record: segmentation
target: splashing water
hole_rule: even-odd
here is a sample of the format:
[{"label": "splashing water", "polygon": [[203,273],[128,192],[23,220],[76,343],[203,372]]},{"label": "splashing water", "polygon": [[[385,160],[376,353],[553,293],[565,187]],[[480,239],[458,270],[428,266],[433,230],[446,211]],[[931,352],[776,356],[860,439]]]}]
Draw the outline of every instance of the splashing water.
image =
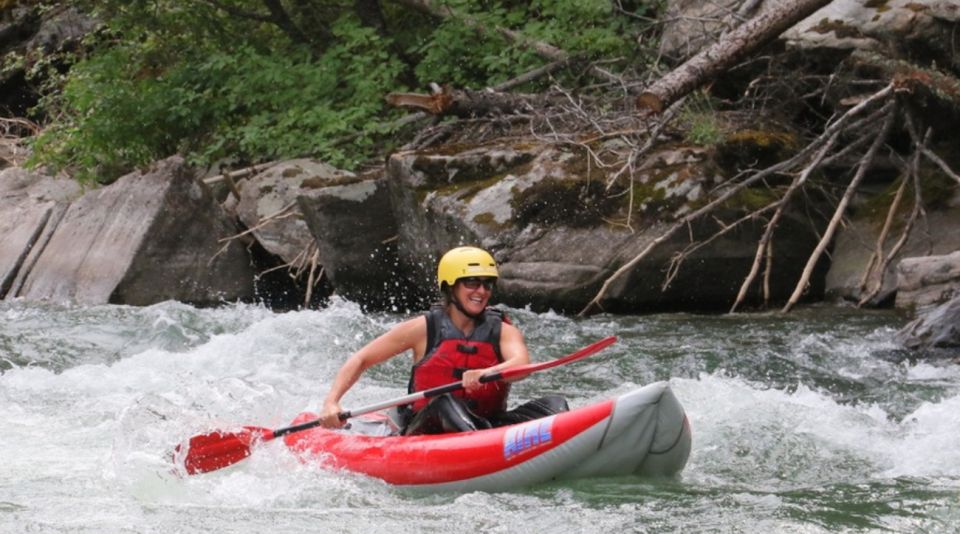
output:
[{"label": "splashing water", "polygon": [[[668,379],[690,415],[695,444],[685,473],[677,480],[597,479],[541,485],[517,492],[415,495],[376,480],[301,463],[276,439],[236,466],[200,476],[179,477],[168,457],[177,442],[214,428],[236,428],[245,424],[282,428],[300,411],[317,409],[343,359],[404,316],[364,313],[354,304],[335,300],[328,309],[279,314],[248,304],[201,310],[173,302],[142,308],[117,306],[63,307],[16,302],[0,304],[0,400],[4,421],[0,439],[0,532],[218,532],[276,530],[335,532],[472,530],[490,532],[529,530],[567,532],[682,531],[950,531],[960,516],[960,367],[943,360],[922,361],[897,350],[890,338],[904,320],[888,313],[814,309],[790,315],[597,317],[581,320],[511,309],[536,361],[561,356],[609,334],[620,335],[621,342],[582,362],[540,373],[514,386],[513,403],[549,393],[565,394],[573,407],[608,398],[654,380]],[[400,356],[368,372],[343,400],[347,409],[404,394],[410,360]]]}]

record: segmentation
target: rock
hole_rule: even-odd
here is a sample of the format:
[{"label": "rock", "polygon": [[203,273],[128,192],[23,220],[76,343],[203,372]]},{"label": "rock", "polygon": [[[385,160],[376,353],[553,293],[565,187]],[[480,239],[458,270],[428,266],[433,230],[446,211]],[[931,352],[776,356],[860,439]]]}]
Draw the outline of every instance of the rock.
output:
[{"label": "rock", "polygon": [[947,255],[905,258],[897,265],[897,287],[896,304],[897,308],[918,309],[926,308],[942,304],[956,297],[960,297],[960,250]]},{"label": "rock", "polygon": [[[508,224],[513,212],[509,201],[511,188],[525,189],[533,184],[532,178],[518,177],[513,171],[524,167],[534,159],[543,148],[538,146],[487,146],[474,148],[448,147],[438,150],[393,153],[389,158],[386,171],[398,233],[398,260],[410,279],[410,286],[421,288],[436,288],[436,263],[443,252],[460,244],[475,244],[491,249],[499,248],[512,234]],[[429,295],[437,296],[434,289]]]},{"label": "rock", "polygon": [[[865,2],[861,0],[835,0],[783,33],[781,40],[796,48],[847,51],[852,49],[871,50],[898,50],[902,56],[920,55],[933,58],[941,65],[951,65],[954,70],[960,70],[960,57],[955,52],[957,44],[956,23],[960,18],[960,5],[954,0],[889,0]],[[720,34],[736,26],[741,21],[782,4],[789,0],[721,0],[709,2],[690,0],[671,0],[668,4],[660,48],[660,53],[679,62],[691,57],[707,44],[714,42]]]},{"label": "rock", "polygon": [[44,13],[42,22],[36,32],[25,44],[25,50],[34,50],[41,49],[47,52],[63,49],[72,46],[80,41],[85,36],[93,32],[100,26],[99,22],[72,6],[61,6]]},{"label": "rock", "polygon": [[238,184],[241,197],[236,209],[239,219],[253,234],[264,249],[280,258],[288,264],[300,261],[314,240],[298,207],[298,198],[304,191],[321,188],[341,182],[355,180],[355,174],[340,170],[320,161],[309,159],[297,159],[280,162],[266,170]]},{"label": "rock", "polygon": [[736,14],[739,6],[743,5],[749,8],[749,4],[758,4],[754,0],[717,0],[709,2],[698,0],[669,0],[663,20],[665,21],[660,41],[660,54],[679,63],[694,55],[707,45],[715,41],[723,32],[733,28],[738,21]]},{"label": "rock", "polygon": [[[871,256],[874,252],[885,215],[876,216],[865,214],[852,218],[848,225],[839,231],[834,243],[831,265],[826,277],[826,297],[833,299],[859,301],[863,295],[861,288],[864,273]],[[883,284],[880,291],[870,304],[879,305],[890,302],[897,290],[897,279],[896,268],[901,259],[907,257],[947,254],[960,249],[960,210],[952,209],[928,211],[925,221],[918,221],[911,235],[898,254],[889,264],[883,276]],[[883,249],[889,252],[900,237],[900,233],[895,231],[889,233]]]},{"label": "rock", "polygon": [[59,179],[31,172],[17,166],[0,171],[0,237],[0,292],[1,299],[9,292],[16,294],[23,281],[24,274],[29,271],[37,256],[65,212],[70,201],[81,196],[81,189],[78,183],[69,179]]},{"label": "rock", "polygon": [[960,297],[956,297],[951,300],[922,313],[914,320],[896,334],[896,340],[909,349],[954,348],[960,347]]},{"label": "rock", "polygon": [[[667,228],[664,223],[656,223],[639,229],[634,233],[621,229],[597,227],[579,229],[558,228],[545,231],[538,239],[503,253],[508,260],[501,269],[503,281],[499,286],[500,296],[513,305],[577,313],[596,294],[603,282],[622,266],[630,261]],[[610,286],[603,301],[603,310],[615,313],[640,313],[670,311],[724,311],[730,308],[749,269],[763,228],[758,225],[747,225],[739,231],[721,238],[690,254],[667,287],[663,287],[673,258],[689,244],[686,231],[660,244],[653,252]],[[811,250],[816,244],[812,231],[794,216],[789,216],[781,225],[782,242],[774,242],[774,276],[771,281],[771,299],[782,301],[790,294]],[[697,223],[689,229],[699,238],[704,238],[719,229],[710,223]],[[825,268],[820,265],[808,294],[816,297],[822,290],[822,274]],[[747,304],[759,304],[760,295],[755,287],[748,295]]]},{"label": "rock", "polygon": [[244,246],[234,240],[225,246],[217,240],[237,234],[236,226],[194,178],[180,157],[171,157],[156,164],[146,172],[135,172],[106,187],[93,190],[71,204],[28,272],[21,288],[7,297],[87,304],[107,303],[145,305],[171,299],[201,305],[252,298],[254,273]]},{"label": "rock", "polygon": [[[0,61],[4,66],[0,71],[0,106],[6,117],[27,116],[29,109],[37,104],[37,86],[45,78],[44,69],[34,66],[40,59],[38,51],[49,53],[74,50],[85,36],[95,31],[100,23],[66,2],[47,3],[33,2],[8,2],[0,18]],[[48,57],[42,61],[51,61]]]},{"label": "rock", "polygon": [[[394,189],[394,205],[400,238],[400,262],[415,272],[419,266],[420,285],[432,284],[436,259],[444,250],[459,244],[476,244],[493,251],[502,266],[497,297],[507,304],[576,313],[595,295],[604,281],[662,233],[669,223],[684,215],[723,178],[714,174],[716,167],[708,151],[698,147],[666,146],[652,151],[638,166],[632,191],[622,183],[607,193],[607,175],[601,170],[589,168],[582,154],[555,147],[528,145],[493,147],[493,153],[514,155],[509,158],[496,158],[498,164],[464,173],[466,164],[450,146],[440,154],[396,153],[389,160],[388,178]],[[687,230],[660,244],[654,253],[613,284],[604,301],[605,310],[620,312],[662,311],[675,309],[713,310],[730,308],[754,258],[757,240],[764,229],[759,225],[747,225],[690,254],[665,292],[661,288],[674,256],[690,244]],[[782,299],[789,295],[816,240],[815,230],[801,218],[788,214],[775,241],[773,299]],[[689,230],[696,238],[706,238],[719,229],[713,221],[692,224]],[[479,161],[474,150],[462,150],[466,160]],[[810,294],[817,295],[822,284],[816,276]],[[632,209],[632,230],[624,225],[628,210]],[[451,177],[444,188],[429,187]],[[756,290],[748,299],[756,303]]]},{"label": "rock", "polygon": [[423,306],[417,302],[423,297],[419,287],[410,285],[398,261],[396,252],[397,226],[393,214],[391,196],[381,172],[349,179],[329,180],[325,186],[319,181],[313,184],[310,189],[303,189],[297,200],[307,226],[315,239],[325,274],[336,294],[366,306],[396,310]]},{"label": "rock", "polygon": [[958,41],[956,24],[960,19],[960,5],[954,0],[927,0],[923,2],[912,0],[889,0],[866,2],[859,0],[835,0],[783,34],[783,38],[792,44],[801,48],[823,48],[841,50],[849,49],[895,51],[902,56],[920,56],[935,60],[939,65],[948,65],[960,70],[960,59],[955,52]]}]

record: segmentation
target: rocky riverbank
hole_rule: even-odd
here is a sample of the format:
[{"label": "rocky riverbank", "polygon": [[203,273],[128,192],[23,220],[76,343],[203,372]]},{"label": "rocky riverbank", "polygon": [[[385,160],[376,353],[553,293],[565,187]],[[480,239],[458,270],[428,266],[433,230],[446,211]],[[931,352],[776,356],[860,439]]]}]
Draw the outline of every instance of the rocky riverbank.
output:
[{"label": "rocky riverbank", "polygon": [[[584,183],[573,154],[546,148],[487,147],[459,152],[394,154],[381,171],[358,176],[309,159],[278,162],[227,187],[224,179],[201,179],[179,158],[171,158],[102,188],[84,191],[75,183],[12,167],[0,172],[0,218],[5,224],[0,250],[3,297],[93,304],[108,303],[142,305],[172,299],[203,305],[260,298],[287,306],[307,300],[316,306],[333,293],[378,309],[418,309],[434,298],[433,270],[438,253],[459,243],[475,243],[493,250],[502,264],[498,298],[506,304],[573,313],[581,309],[602,283],[656,237],[664,224],[636,221],[634,229],[608,222],[623,215],[623,206],[590,206],[594,213],[577,204]],[[690,253],[666,289],[662,289],[674,259],[692,243],[688,234],[661,243],[661,251],[639,263],[604,299],[605,310],[621,313],[647,313],[673,310],[714,311],[729,306],[751,261],[762,227],[750,225]],[[942,254],[960,248],[960,211],[953,205],[927,215],[935,223],[920,233],[887,265],[897,272],[883,278],[886,296],[873,304],[921,310],[921,322],[911,326],[904,344],[948,346],[958,340],[951,312],[960,293],[960,254]],[[807,299],[860,297],[859,279],[866,271],[880,229],[863,221],[841,231],[830,261],[819,268]],[[790,238],[780,236],[768,299],[778,303],[786,297],[823,224],[796,216]],[[650,170],[668,185],[682,172],[685,186],[664,187],[656,212],[681,213],[716,176],[694,177],[693,153],[673,150],[660,155],[661,166]],[[712,236],[717,227],[691,228],[699,236]],[[270,269],[283,274],[269,283],[263,274]],[[761,306],[759,290],[751,300]]]}]

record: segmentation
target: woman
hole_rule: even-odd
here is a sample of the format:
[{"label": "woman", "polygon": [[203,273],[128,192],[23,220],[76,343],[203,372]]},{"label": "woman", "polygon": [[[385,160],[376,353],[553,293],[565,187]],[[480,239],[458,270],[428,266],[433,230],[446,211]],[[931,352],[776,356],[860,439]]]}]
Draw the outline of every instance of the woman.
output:
[{"label": "woman", "polygon": [[353,354],[340,369],[325,399],[320,416],[324,427],[335,428],[343,425],[336,415],[342,411],[340,400],[366,369],[410,350],[414,359],[408,391],[415,392],[461,380],[464,386],[462,391],[437,397],[430,401],[422,400],[401,410],[403,433],[408,435],[468,431],[533,419],[566,410],[566,402],[560,397],[548,397],[529,402],[511,411],[505,411],[509,385],[502,382],[480,384],[480,377],[485,374],[529,363],[529,355],[521,333],[500,311],[487,307],[498,277],[496,262],[488,252],[475,247],[458,247],[445,253],[438,264],[438,283],[444,302],[425,314],[400,323]]}]

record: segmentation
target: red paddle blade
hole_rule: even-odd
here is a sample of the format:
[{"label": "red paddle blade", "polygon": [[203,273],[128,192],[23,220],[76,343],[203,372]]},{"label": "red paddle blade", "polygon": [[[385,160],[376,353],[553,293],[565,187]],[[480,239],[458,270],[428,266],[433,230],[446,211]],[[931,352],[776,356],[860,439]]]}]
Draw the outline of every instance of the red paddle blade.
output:
[{"label": "red paddle blade", "polygon": [[[187,444],[186,455],[183,461],[186,472],[191,475],[199,473],[204,473],[220,469],[236,463],[251,455],[253,446],[257,443],[273,439],[273,433],[270,429],[255,427],[244,427],[243,431],[234,432],[216,431],[191,438]],[[179,459],[183,445],[175,447],[174,457]]]}]

